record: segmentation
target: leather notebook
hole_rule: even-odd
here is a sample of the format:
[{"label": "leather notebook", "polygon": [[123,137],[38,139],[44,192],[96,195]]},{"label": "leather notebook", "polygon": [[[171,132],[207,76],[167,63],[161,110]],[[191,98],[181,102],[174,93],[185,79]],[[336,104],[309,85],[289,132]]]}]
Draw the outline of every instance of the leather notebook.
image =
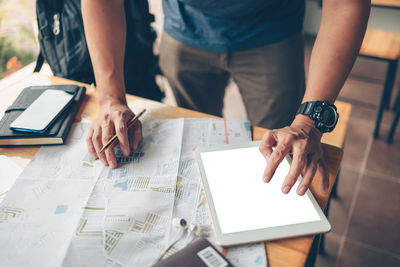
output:
[{"label": "leather notebook", "polygon": [[[33,86],[25,88],[22,91],[11,106],[7,108],[4,115],[0,121],[0,146],[16,146],[39,145],[64,144],[79,108],[85,96],[86,88],[75,85],[48,85],[44,86]],[[10,124],[32,103],[47,89],[62,90],[74,95],[73,103],[66,109],[62,113],[44,133],[34,133],[14,131],[9,128]]]}]

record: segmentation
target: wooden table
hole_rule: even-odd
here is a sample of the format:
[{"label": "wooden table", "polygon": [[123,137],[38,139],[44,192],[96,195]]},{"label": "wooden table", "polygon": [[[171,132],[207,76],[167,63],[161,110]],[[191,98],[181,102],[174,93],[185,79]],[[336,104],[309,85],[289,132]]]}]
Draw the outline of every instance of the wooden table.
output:
[{"label": "wooden table", "polygon": [[[280,266],[304,266],[306,260],[313,240],[314,236],[306,236],[302,237],[276,241],[266,242],[268,264],[273,267]],[[97,101],[95,89],[83,84],[55,77],[50,77],[49,82],[53,84],[80,84],[88,87],[87,94],[76,119],[78,122],[82,116],[89,118],[94,118],[98,111]],[[210,115],[177,107],[173,107],[163,104],[157,104],[155,108],[151,110],[152,117],[156,120],[165,119],[187,117],[215,117]],[[332,146],[327,144],[323,144],[324,153],[330,173],[330,185],[329,192],[331,191],[342,157],[343,152],[341,148]],[[24,158],[32,158],[38,150],[38,147],[16,147],[12,148],[0,148],[0,155],[23,157]],[[320,189],[320,177],[317,173],[311,185],[311,190],[321,208],[324,209],[328,199],[328,195],[324,195]],[[30,74],[23,78],[24,80],[17,83],[4,84],[0,83],[0,107],[5,108],[1,106],[4,102],[1,96],[2,89],[11,90],[13,86],[17,90],[22,90],[17,85],[27,84],[37,78],[39,74]],[[260,140],[266,130],[259,127],[253,127],[252,131],[254,140]],[[338,105],[339,113],[344,112],[349,112],[348,105]],[[143,100],[145,99],[129,95],[127,95],[128,102],[139,99]],[[340,125],[335,130],[339,136],[345,133]],[[332,134],[326,138],[332,141],[336,140]],[[144,100],[149,101],[149,106],[154,105],[154,101]]]},{"label": "wooden table", "polygon": [[400,9],[400,0],[372,0],[371,2],[372,6],[381,7],[387,8]]}]

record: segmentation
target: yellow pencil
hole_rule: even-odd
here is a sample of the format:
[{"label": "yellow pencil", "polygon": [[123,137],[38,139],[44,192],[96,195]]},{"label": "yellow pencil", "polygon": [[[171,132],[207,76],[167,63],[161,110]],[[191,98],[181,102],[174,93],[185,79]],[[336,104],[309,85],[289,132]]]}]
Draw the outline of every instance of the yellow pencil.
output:
[{"label": "yellow pencil", "polygon": [[[141,112],[132,118],[131,119],[128,123],[127,126],[128,129],[135,124],[138,120],[143,114],[146,110],[147,109],[143,109]],[[114,136],[110,138],[107,142],[102,148],[99,153],[101,153],[106,149],[109,147],[118,139],[116,133]]]}]

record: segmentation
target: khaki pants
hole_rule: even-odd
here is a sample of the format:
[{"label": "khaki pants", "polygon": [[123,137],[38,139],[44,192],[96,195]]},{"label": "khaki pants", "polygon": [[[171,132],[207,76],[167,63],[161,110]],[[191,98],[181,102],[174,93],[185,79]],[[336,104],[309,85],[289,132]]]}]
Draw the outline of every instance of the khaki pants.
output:
[{"label": "khaki pants", "polygon": [[271,129],[284,127],[290,124],[294,117],[303,96],[305,88],[304,67],[304,43],[302,34],[297,34],[282,41],[248,50],[224,53],[202,50],[184,44],[176,40],[164,32],[162,36],[160,47],[160,67],[170,83],[179,106],[219,116],[223,115],[222,110],[224,92],[230,77],[235,81],[239,88],[251,124]]}]

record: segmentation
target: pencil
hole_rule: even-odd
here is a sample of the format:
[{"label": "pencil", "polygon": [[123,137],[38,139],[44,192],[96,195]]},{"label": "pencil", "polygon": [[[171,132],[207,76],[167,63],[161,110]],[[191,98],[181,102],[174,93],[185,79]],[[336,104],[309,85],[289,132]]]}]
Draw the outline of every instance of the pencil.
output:
[{"label": "pencil", "polygon": [[[141,112],[132,118],[130,120],[127,125],[127,127],[128,129],[135,124],[138,120],[143,114],[146,110],[147,109],[143,109]],[[116,133],[114,136],[110,138],[107,142],[102,148],[99,153],[101,153],[106,149],[112,145],[116,140],[118,140]]]}]

